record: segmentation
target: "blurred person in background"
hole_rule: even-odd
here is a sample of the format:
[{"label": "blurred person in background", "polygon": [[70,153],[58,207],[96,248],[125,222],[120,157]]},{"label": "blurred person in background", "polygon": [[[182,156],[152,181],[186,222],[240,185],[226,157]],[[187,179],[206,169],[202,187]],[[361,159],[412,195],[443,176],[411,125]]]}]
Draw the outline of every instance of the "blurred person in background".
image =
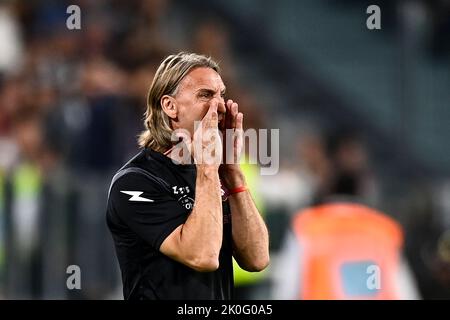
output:
[{"label": "blurred person in background", "polygon": [[334,134],[328,144],[327,152],[331,175],[331,180],[322,191],[315,206],[298,211],[292,220],[291,231],[287,235],[281,252],[273,272],[275,281],[273,295],[274,299],[415,299],[419,298],[414,279],[402,252],[404,238],[402,227],[389,216],[364,204],[370,183],[367,153],[361,140],[354,133]]},{"label": "blurred person in background", "polygon": [[[67,209],[70,205],[67,201],[70,193],[71,185],[61,158],[60,148],[49,135],[48,127],[45,125],[43,109],[52,101],[51,94],[45,94],[44,89],[32,100],[23,99],[26,95],[19,95],[15,101],[10,90],[20,83],[22,93],[27,92],[23,82],[9,81],[8,86],[4,88],[2,98],[8,97],[5,104],[13,108],[3,114],[8,115],[10,126],[7,135],[13,148],[5,148],[8,144],[1,145],[6,152],[2,154],[2,185],[1,189],[2,207],[2,219],[5,260],[3,266],[4,286],[8,298],[52,298],[63,297],[65,293],[64,285],[65,275],[58,270],[64,270],[68,264],[67,252],[68,248],[68,214],[72,211]],[[3,105],[4,99],[0,99],[0,105]],[[9,110],[0,106],[5,111]]]},{"label": "blurred person in background", "polygon": [[0,52],[0,75],[13,73],[17,71],[21,64],[23,59],[23,53],[24,44],[20,32],[20,28],[14,6],[12,1],[2,1],[0,4],[0,43],[2,43],[2,49]]}]

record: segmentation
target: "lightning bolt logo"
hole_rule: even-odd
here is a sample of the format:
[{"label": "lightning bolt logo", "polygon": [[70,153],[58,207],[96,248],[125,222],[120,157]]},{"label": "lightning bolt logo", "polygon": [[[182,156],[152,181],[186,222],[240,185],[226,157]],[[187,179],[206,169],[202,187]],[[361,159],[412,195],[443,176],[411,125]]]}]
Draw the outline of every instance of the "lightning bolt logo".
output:
[{"label": "lightning bolt logo", "polygon": [[144,202],[154,202],[154,200],[149,199],[139,196],[144,192],[140,191],[119,191],[123,193],[131,196],[131,198],[129,198],[129,201]]}]

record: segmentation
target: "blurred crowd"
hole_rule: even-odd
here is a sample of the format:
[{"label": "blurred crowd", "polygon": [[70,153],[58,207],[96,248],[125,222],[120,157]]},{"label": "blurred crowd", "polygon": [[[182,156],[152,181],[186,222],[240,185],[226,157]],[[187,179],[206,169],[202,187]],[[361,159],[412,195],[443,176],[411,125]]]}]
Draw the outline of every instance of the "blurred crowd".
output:
[{"label": "blurred crowd", "polygon": [[[76,1],[81,8],[81,30],[69,30],[66,26],[66,9],[72,1],[41,0],[37,1],[0,1],[0,298],[16,298],[97,299],[120,298],[121,282],[112,241],[105,225],[105,205],[110,178],[123,162],[138,152],[136,137],[143,128],[142,119],[145,108],[145,96],[157,66],[167,54],[183,51],[190,51],[210,55],[219,61],[228,95],[238,102],[245,115],[245,127],[250,128],[279,127],[269,121],[270,115],[258,99],[258,93],[244,89],[246,84],[240,82],[241,72],[227,24],[217,16],[199,16],[197,12],[187,10],[181,1],[159,0],[142,0]],[[333,185],[348,186],[358,179],[358,190],[352,190],[363,202],[380,207],[380,184],[370,162],[370,152],[364,142],[364,134],[349,129],[328,133],[325,127],[298,132],[292,143],[291,158],[284,157],[278,175],[255,178],[253,185],[255,197],[259,199],[271,234],[272,261],[276,262],[277,252],[281,246],[292,215],[300,209],[318,203],[330,194]],[[442,236],[427,248],[420,241],[429,239],[426,227],[434,225],[430,222],[407,230],[407,240],[411,229],[424,237],[413,239],[412,249],[417,250],[417,262],[412,261],[413,271],[422,276],[423,297],[449,296],[450,280],[448,271],[450,246],[450,237],[438,231],[431,234]],[[270,268],[264,277],[256,282],[266,284],[257,291],[242,291],[242,297],[271,298],[271,273]],[[83,290],[68,290],[66,286],[68,265],[80,265]]]}]

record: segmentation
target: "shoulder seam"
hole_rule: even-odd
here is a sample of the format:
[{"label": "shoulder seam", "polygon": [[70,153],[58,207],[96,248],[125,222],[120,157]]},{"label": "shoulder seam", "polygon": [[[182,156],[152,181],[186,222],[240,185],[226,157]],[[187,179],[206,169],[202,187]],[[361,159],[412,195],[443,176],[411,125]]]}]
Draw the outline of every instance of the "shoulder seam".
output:
[{"label": "shoulder seam", "polygon": [[141,168],[135,167],[128,167],[130,168],[125,168],[116,173],[112,179],[108,193],[108,199],[113,186],[120,178],[129,173],[134,173],[142,175],[146,178],[161,185],[169,192],[170,192],[170,187],[168,183],[167,185],[167,182],[160,178],[148,172]]}]

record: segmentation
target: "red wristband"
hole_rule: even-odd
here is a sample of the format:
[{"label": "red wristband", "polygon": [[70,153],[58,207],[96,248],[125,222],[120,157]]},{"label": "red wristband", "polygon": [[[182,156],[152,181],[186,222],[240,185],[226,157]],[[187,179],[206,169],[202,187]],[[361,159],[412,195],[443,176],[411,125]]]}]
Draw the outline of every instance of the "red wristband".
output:
[{"label": "red wristband", "polygon": [[237,193],[243,192],[249,189],[245,186],[241,186],[230,190],[228,190],[228,195],[231,195]]}]

